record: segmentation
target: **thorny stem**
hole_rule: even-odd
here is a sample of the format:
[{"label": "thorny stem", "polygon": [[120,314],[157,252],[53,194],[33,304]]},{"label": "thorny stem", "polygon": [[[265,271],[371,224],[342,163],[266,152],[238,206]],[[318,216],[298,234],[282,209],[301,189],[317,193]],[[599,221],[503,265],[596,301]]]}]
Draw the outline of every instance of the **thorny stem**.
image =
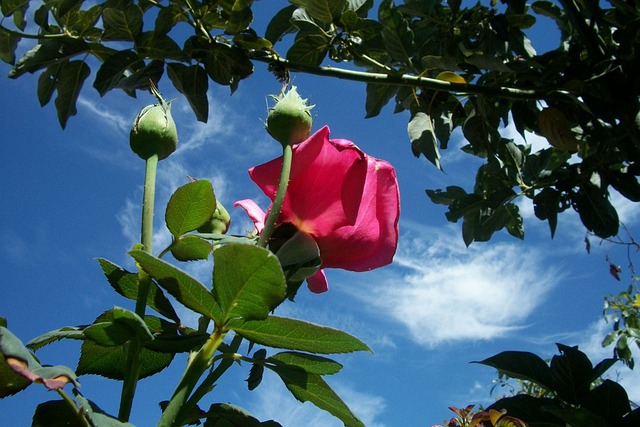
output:
[{"label": "thorny stem", "polygon": [[257,245],[260,247],[266,247],[269,239],[275,228],[275,224],[280,213],[285,196],[289,181],[292,161],[292,146],[288,144],[283,147],[283,157],[281,173],[277,191],[266,221],[265,226],[259,238]]}]

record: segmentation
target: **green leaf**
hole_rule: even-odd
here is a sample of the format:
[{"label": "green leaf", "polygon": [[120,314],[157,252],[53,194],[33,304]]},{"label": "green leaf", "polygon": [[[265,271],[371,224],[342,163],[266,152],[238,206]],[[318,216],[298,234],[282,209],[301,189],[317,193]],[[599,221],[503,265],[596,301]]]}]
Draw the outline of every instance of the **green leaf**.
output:
[{"label": "green leaf", "polygon": [[38,83],[37,94],[39,102],[41,106],[48,104],[56,88],[61,69],[63,64],[52,64],[45,69],[40,75],[38,79]]},{"label": "green leaf", "polygon": [[[82,345],[80,357],[76,371],[78,375],[94,374],[117,380],[123,380],[127,365],[126,361],[128,353],[128,345],[110,346],[102,346],[91,340],[85,340]],[[141,369],[140,378],[145,378],[161,371],[169,365],[173,359],[173,354],[158,352],[143,348],[140,353],[140,359]],[[110,323],[114,322],[114,311],[110,310],[100,315],[93,324]]]},{"label": "green leaf", "polygon": [[319,408],[325,410],[339,419],[347,426],[365,426],[350,410],[342,400],[323,379],[320,375],[308,373],[300,369],[294,369],[281,366],[272,366],[266,365],[266,367],[277,373],[291,393],[301,402],[311,402]]},{"label": "green leaf", "polygon": [[161,60],[172,59],[179,61],[184,61],[184,53],[182,50],[174,40],[165,34],[157,34],[152,31],[142,33],[135,43],[135,48],[140,57],[144,58]]},{"label": "green leaf", "polygon": [[534,206],[534,213],[536,217],[542,220],[547,220],[548,222],[552,238],[554,237],[557,225],[557,215],[561,208],[560,205],[560,201],[561,193],[553,188],[547,187],[534,196],[533,200]]},{"label": "green leaf", "polygon": [[337,373],[342,369],[342,365],[330,359],[310,354],[289,351],[277,353],[265,359],[269,363],[273,363],[277,365],[283,365],[291,367],[295,367],[303,370],[308,373],[322,375],[331,375]]},{"label": "green leaf", "polygon": [[41,335],[29,341],[26,345],[31,350],[35,351],[51,343],[64,339],[69,339],[84,340],[84,332],[85,326],[78,326],[76,327],[65,327],[54,330]]},{"label": "green leaf", "polygon": [[11,78],[17,78],[27,72],[32,73],[56,63],[60,63],[81,53],[91,50],[85,41],[72,38],[64,38],[46,39],[24,54],[17,62],[7,76]]},{"label": "green leaf", "polygon": [[414,111],[408,125],[408,132],[411,143],[413,154],[417,157],[422,154],[439,169],[441,169],[440,158],[436,137],[431,119],[427,113],[420,111]]},{"label": "green leaf", "polygon": [[51,400],[38,404],[32,419],[31,427],[53,427],[74,426],[78,425],[78,420],[76,412],[63,400]]},{"label": "green leaf", "polygon": [[366,102],[365,104],[366,114],[365,118],[369,118],[377,116],[381,110],[398,91],[398,86],[385,84],[380,84],[368,83],[366,87]]},{"label": "green leaf", "polygon": [[253,15],[251,7],[253,0],[234,0],[230,15],[225,25],[225,32],[229,34],[236,34],[249,28],[250,25],[253,20]]},{"label": "green leaf", "polygon": [[122,9],[118,8],[105,8],[102,14],[102,18],[105,29],[103,39],[111,41],[115,40],[134,41],[141,35],[143,27],[143,13],[138,5],[130,4]]},{"label": "green leaf", "polygon": [[127,77],[127,72],[136,71],[143,67],[144,63],[133,50],[124,50],[115,53],[105,60],[97,71],[93,87],[103,96],[110,90],[117,86],[120,81]]},{"label": "green leaf", "polygon": [[183,261],[206,260],[211,253],[213,246],[206,240],[194,235],[184,235],[176,239],[171,246],[171,254],[179,261]]},{"label": "green leaf", "polygon": [[577,211],[583,224],[588,230],[593,232],[598,236],[602,238],[606,238],[614,236],[618,233],[619,225],[619,218],[616,210],[610,202],[606,189],[595,183],[593,179],[581,185],[579,190],[573,196],[573,200]]},{"label": "green leaf", "polygon": [[512,378],[530,381],[550,391],[554,390],[554,384],[549,366],[538,356],[530,352],[512,351],[505,351],[479,362],[477,361],[471,363],[477,363],[492,367]]},{"label": "green leaf", "polygon": [[[110,285],[121,295],[132,300],[137,301],[138,295],[138,275],[127,271],[105,259],[99,258],[97,259]],[[150,282],[149,291],[147,298],[147,305],[160,314],[180,324],[180,320],[171,303],[160,288],[154,282]]]},{"label": "green leaf", "polygon": [[325,58],[329,48],[329,41],[326,36],[319,34],[307,34],[299,33],[294,42],[287,52],[287,59],[293,62],[311,66],[319,66]]},{"label": "green leaf", "polygon": [[172,295],[181,303],[187,307],[219,323],[222,319],[222,314],[218,305],[210,291],[198,281],[182,271],[171,265],[141,250],[135,250],[128,252],[147,273],[157,281],[159,285]]},{"label": "green leaf", "polygon": [[[69,368],[65,366],[41,366],[39,362],[23,344],[20,340],[4,327],[0,327],[0,355],[2,355],[0,367],[0,371],[10,371],[19,375],[31,382],[37,382],[43,384],[48,390],[55,390],[63,388],[67,383],[71,382],[75,387],[79,386],[76,374]],[[25,388],[23,380],[18,379],[10,373],[9,375],[0,377],[0,397],[13,394]]]},{"label": "green leaf", "polygon": [[216,208],[216,200],[211,182],[208,180],[195,180],[180,187],[173,193],[167,205],[165,213],[165,219],[167,227],[173,236],[177,238],[188,232],[195,230],[210,220]]},{"label": "green leaf", "polygon": [[17,47],[18,43],[22,38],[14,34],[10,33],[2,28],[0,28],[0,59],[6,63],[13,65],[15,62],[15,51]]},{"label": "green leaf", "polygon": [[112,347],[119,346],[127,342],[134,340],[144,343],[153,340],[154,338],[146,323],[135,313],[119,307],[115,307],[109,311],[111,320],[95,323],[85,328],[84,335],[89,339],[104,347]]},{"label": "green leaf", "polygon": [[410,29],[409,24],[395,6],[392,0],[383,0],[379,7],[379,22],[383,25],[382,35],[386,49],[390,56],[396,60],[406,63],[410,63],[414,51],[413,42],[413,33]]},{"label": "green leaf", "polygon": [[0,399],[6,397],[13,395],[27,388],[32,382],[28,379],[12,370],[2,354],[0,354]]},{"label": "green leaf", "polygon": [[236,89],[240,80],[250,76],[253,72],[253,65],[247,56],[246,52],[240,48],[234,47],[219,43],[214,43],[205,45],[206,52],[203,60],[203,64],[209,77],[217,83],[223,85],[231,86],[232,93]]},{"label": "green leaf", "polygon": [[63,66],[60,71],[56,86],[57,92],[57,96],[55,100],[55,104],[60,124],[63,129],[66,127],[66,123],[69,117],[77,114],[76,102],[83,84],[90,73],[90,67],[83,61],[71,61]]},{"label": "green leaf", "polygon": [[207,73],[204,68],[198,65],[186,66],[180,63],[169,63],[167,66],[168,75],[176,89],[186,97],[198,120],[202,122],[206,123],[208,119],[208,110],[209,106],[207,97],[208,83]]},{"label": "green leaf", "polygon": [[251,245],[235,244],[229,244],[215,250],[213,255],[214,259],[214,286],[213,291],[226,319],[238,317],[248,320],[265,319],[271,311],[285,299],[286,284],[280,264],[276,256],[266,249]]},{"label": "green leaf", "polygon": [[550,363],[551,377],[555,386],[554,390],[560,398],[569,403],[578,405],[581,404],[583,398],[589,391],[592,380],[593,366],[587,356],[576,347],[571,347],[560,344],[557,345],[562,354],[553,356]]},{"label": "green leaf", "polygon": [[122,422],[112,416],[107,414],[93,402],[86,399],[76,389],[73,392],[76,398],[87,417],[92,420],[94,425],[102,427],[133,427],[133,425],[127,422]]},{"label": "green leaf", "polygon": [[339,17],[344,9],[347,2],[346,0],[314,0],[306,2],[305,8],[310,16],[326,24],[331,24]]},{"label": "green leaf", "polygon": [[[258,427],[265,426],[267,423],[262,423],[242,408],[229,404],[219,404],[212,404],[207,412],[207,418],[204,424],[204,427]],[[268,424],[270,427],[281,426],[278,423],[273,422]]]},{"label": "green leaf", "polygon": [[323,354],[348,353],[356,351],[371,351],[367,345],[358,339],[342,331],[327,327],[320,326],[299,320],[273,316],[269,316],[265,320],[244,322],[236,321],[230,323],[229,327],[240,335],[258,344],[278,348],[303,351],[312,353]]},{"label": "green leaf", "polygon": [[628,395],[624,388],[619,384],[606,378],[603,382],[589,392],[583,402],[584,407],[596,414],[604,417],[607,421],[607,425],[622,425],[622,419],[627,413],[631,412],[631,408]]},{"label": "green leaf", "polygon": [[284,34],[292,31],[294,27],[291,21],[292,14],[298,8],[294,5],[289,5],[277,12],[270,21],[265,32],[265,38],[274,44],[280,40]]}]

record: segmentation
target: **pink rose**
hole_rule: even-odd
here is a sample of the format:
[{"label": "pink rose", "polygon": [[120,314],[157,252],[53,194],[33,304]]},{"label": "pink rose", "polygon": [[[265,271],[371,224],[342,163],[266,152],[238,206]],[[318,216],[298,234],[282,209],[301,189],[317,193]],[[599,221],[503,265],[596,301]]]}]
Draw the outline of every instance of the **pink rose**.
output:
[{"label": "pink rose", "polygon": [[[277,224],[289,223],[313,237],[319,248],[323,268],[340,268],[352,271],[366,271],[391,263],[396,250],[398,240],[399,192],[394,168],[388,162],[369,157],[350,141],[342,139],[329,140],[329,128],[325,126],[303,142],[294,147],[290,181]],[[272,201],[275,197],[282,161],[281,157],[249,170],[250,177]],[[237,201],[234,205],[242,207],[253,221],[259,233],[264,226],[265,214],[252,199]],[[324,271],[320,270],[306,280],[312,292],[320,293],[329,290]]]}]

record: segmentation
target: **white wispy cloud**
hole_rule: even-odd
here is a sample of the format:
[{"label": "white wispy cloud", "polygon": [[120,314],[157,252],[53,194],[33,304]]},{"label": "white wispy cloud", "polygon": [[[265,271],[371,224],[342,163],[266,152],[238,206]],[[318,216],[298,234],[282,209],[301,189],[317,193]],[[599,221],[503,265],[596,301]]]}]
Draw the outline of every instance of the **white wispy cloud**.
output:
[{"label": "white wispy cloud", "polygon": [[479,244],[466,248],[460,239],[451,239],[452,229],[441,230],[429,229],[412,224],[405,224],[405,232],[401,238],[401,245],[395,259],[396,268],[391,276],[367,294],[354,294],[359,298],[364,299],[373,307],[405,327],[413,341],[423,346],[434,347],[444,343],[467,341],[488,340],[505,336],[524,327],[527,317],[542,304],[548,292],[562,277],[547,266],[541,254],[519,242],[509,243],[494,243],[490,246]]}]

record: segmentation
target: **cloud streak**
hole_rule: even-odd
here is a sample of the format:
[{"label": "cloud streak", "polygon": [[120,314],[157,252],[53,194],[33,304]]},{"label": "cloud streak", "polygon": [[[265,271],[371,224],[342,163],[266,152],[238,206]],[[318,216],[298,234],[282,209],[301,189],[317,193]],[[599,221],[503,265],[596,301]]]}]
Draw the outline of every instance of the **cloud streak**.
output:
[{"label": "cloud streak", "polygon": [[[431,348],[447,343],[468,341],[489,340],[505,336],[524,327],[527,318],[544,300],[548,292],[560,279],[559,275],[547,268],[541,255],[519,243],[495,243],[490,246],[476,245],[466,249],[459,240],[450,238],[451,229],[440,232],[431,231],[427,234],[413,230],[410,236],[405,234],[395,262],[397,267],[393,276],[386,279],[370,293],[357,295],[377,310],[404,326],[412,340],[421,345]],[[424,235],[430,236],[430,240],[425,240]]]}]

